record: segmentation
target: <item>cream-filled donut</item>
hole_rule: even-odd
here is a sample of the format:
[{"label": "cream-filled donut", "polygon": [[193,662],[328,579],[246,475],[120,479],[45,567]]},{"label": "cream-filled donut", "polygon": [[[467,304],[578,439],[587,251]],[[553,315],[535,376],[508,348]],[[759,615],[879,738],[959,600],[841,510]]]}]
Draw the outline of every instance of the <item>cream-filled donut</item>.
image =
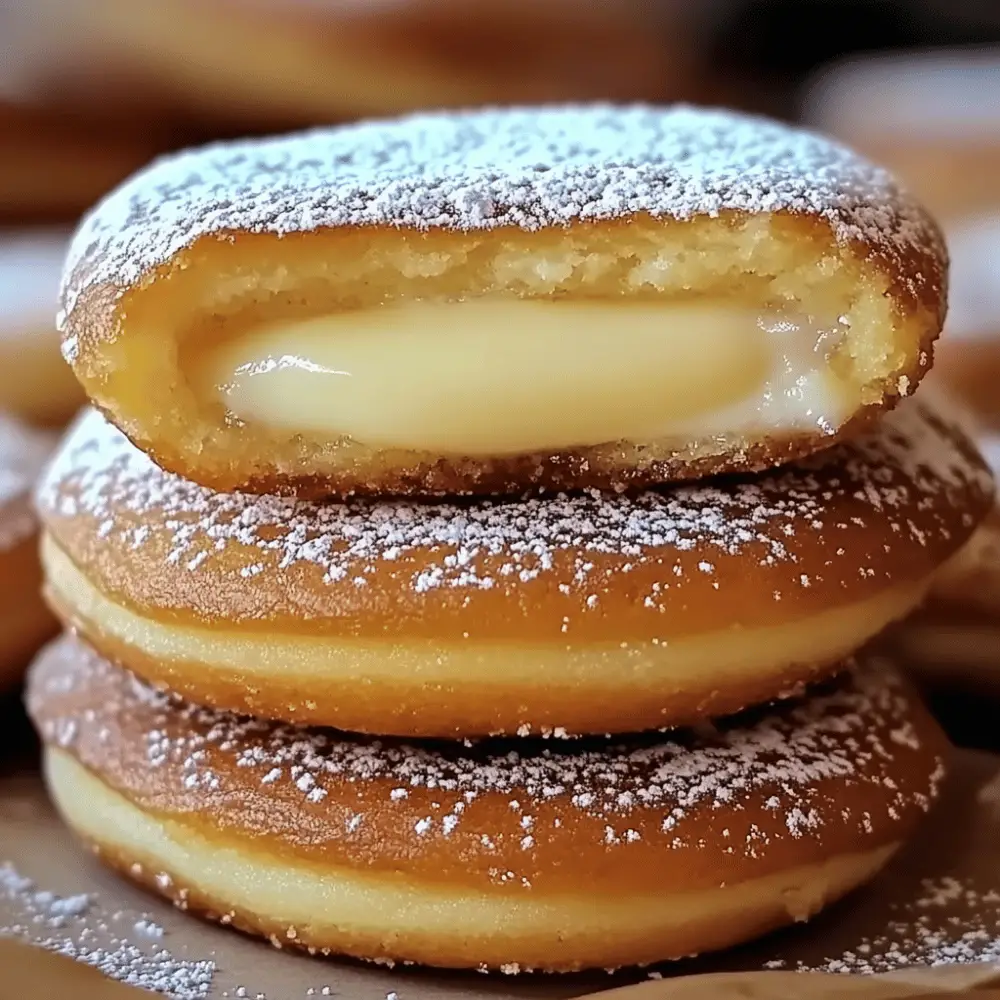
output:
[{"label": "cream-filled donut", "polygon": [[912,390],[927,369],[945,309],[946,257],[935,223],[885,172],[831,141],[777,123],[720,111],[600,105],[430,114],[201,149],[161,161],[111,194],[80,226],[66,265],[61,322],[65,354],[96,404],[162,466],[209,487],[313,496],[364,494],[478,494],[516,491],[528,486],[609,488],[765,468],[824,447]]},{"label": "cream-filled donut", "polygon": [[506,501],[316,503],[249,494],[217,494],[163,471],[93,411],[73,428],[39,490],[48,598],[63,620],[103,651],[146,678],[206,704],[267,717],[367,732],[435,736],[542,731],[607,732],[683,724],[764,701],[822,674],[920,601],[941,565],[961,547],[992,504],[992,479],[964,432],[915,399],[886,417],[871,434],[774,474],[625,495],[588,493]]},{"label": "cream-filled donut", "polygon": [[290,947],[454,967],[563,970],[645,963],[727,947],[812,914],[875,874],[934,802],[944,774],[946,743],[936,724],[889,665],[868,661],[802,701],[748,715],[698,733],[599,738],[580,742],[517,740],[411,745],[283,726],[201,709],[155,691],[69,637],[44,651],[32,671],[27,703],[45,744],[48,787],[67,822],[111,865],[186,908]]},{"label": "cream-filled donut", "polygon": [[38,560],[38,520],[32,508],[31,495],[38,475],[54,443],[48,435],[31,430],[15,420],[0,413],[0,692],[19,681],[23,669],[36,649],[56,631],[56,623],[41,597],[41,572]]},{"label": "cream-filled donut", "polygon": [[66,423],[85,401],[81,387],[61,357],[55,323],[59,283],[69,235],[61,229],[16,230],[0,235],[0,408],[33,423],[54,425]]}]

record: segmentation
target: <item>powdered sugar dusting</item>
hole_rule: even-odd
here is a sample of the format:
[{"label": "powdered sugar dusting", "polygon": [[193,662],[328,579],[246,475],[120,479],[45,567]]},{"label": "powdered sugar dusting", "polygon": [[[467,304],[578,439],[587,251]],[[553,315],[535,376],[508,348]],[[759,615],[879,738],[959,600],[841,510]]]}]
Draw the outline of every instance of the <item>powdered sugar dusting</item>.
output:
[{"label": "powdered sugar dusting", "polygon": [[819,967],[824,971],[849,974],[890,972],[911,966],[933,966],[987,962],[1000,962],[1000,893],[993,890],[979,891],[971,880],[945,877],[923,881],[921,894],[917,899],[894,905],[896,914],[882,935],[860,941],[855,947],[838,957],[829,959]]},{"label": "powdered sugar dusting", "polygon": [[[379,834],[389,822],[418,852],[429,839],[473,836],[490,850],[494,837],[525,857],[564,835],[577,817],[590,819],[590,834],[605,847],[628,849],[655,835],[666,849],[688,848],[704,834],[705,814],[722,810],[735,831],[742,812],[763,800],[772,816],[731,839],[728,852],[756,858],[775,842],[818,838],[845,828],[863,840],[930,808],[945,773],[942,764],[915,733],[911,692],[887,664],[873,660],[807,699],[694,732],[585,739],[571,744],[537,739],[486,740],[472,747],[451,743],[410,744],[293,727],[201,708],[156,690],[107,662],[75,639],[65,639],[49,648],[33,669],[28,703],[44,740],[76,754],[97,773],[131,755],[138,780],[166,783],[159,808],[213,812],[240,803],[233,822],[259,830],[284,822],[280,836],[316,843],[324,816],[331,817],[334,838],[371,836],[374,851],[386,850]],[[480,797],[505,799],[509,809],[488,812],[487,826],[470,814]],[[562,818],[541,830],[537,811],[558,800]],[[863,789],[864,810],[851,807],[850,788]],[[370,820],[362,810],[375,794],[379,818]],[[837,783],[835,797],[822,790],[829,779]],[[99,738],[102,729],[115,744],[109,748]],[[132,735],[119,736],[125,719]]]},{"label": "powdered sugar dusting", "polygon": [[[0,903],[18,914],[16,923],[0,926],[0,936],[22,940],[91,966],[113,979],[178,1000],[203,1000],[210,995],[215,966],[211,960],[192,960],[175,957],[161,945],[148,943],[149,938],[162,939],[164,931],[143,916],[139,921],[121,912],[109,913],[90,895],[62,896],[40,887],[9,864],[0,864]],[[123,929],[132,929],[147,942],[130,942]]]},{"label": "powdered sugar dusting", "polygon": [[[317,504],[270,496],[214,493],[163,471],[94,412],[86,415],[69,435],[39,490],[39,508],[51,528],[62,518],[89,517],[102,540],[134,552],[156,542],[168,563],[192,574],[218,572],[235,575],[243,593],[266,559],[280,571],[304,563],[321,569],[323,583],[363,590],[370,575],[381,570],[409,574],[398,583],[419,595],[443,588],[514,589],[545,574],[555,574],[586,596],[588,610],[600,604],[588,583],[607,571],[597,557],[614,557],[622,574],[655,559],[659,581],[645,599],[645,607],[657,608],[668,588],[681,585],[682,561],[693,552],[698,575],[711,578],[719,559],[750,551],[765,564],[795,563],[794,537],[818,535],[826,546],[838,519],[845,497],[855,506],[859,526],[881,524],[897,543],[922,546],[953,536],[957,517],[969,532],[992,491],[991,475],[969,445],[917,399],[892,412],[872,434],[800,464],[765,476],[648,491],[632,497],[596,493],[506,501],[425,504],[363,501]],[[803,589],[817,584],[807,573],[788,574]],[[219,559],[236,548],[240,558]],[[418,564],[403,565],[417,552]]]},{"label": "powdered sugar dusting", "polygon": [[55,443],[55,438],[47,433],[36,431],[0,413],[0,551],[13,546],[36,531],[36,519],[30,505],[30,497],[43,466]]},{"label": "powdered sugar dusting", "polygon": [[[940,246],[935,228],[886,172],[831,140],[768,120],[717,110],[596,105],[426,114],[325,129],[287,137],[219,144],[162,159],[110,195],[82,224],[71,245],[64,278],[60,326],[84,288],[106,282],[123,289],[202,236],[237,231],[285,234],[338,226],[375,226],[485,230],[508,226],[531,230],[581,221],[625,218],[640,213],[675,219],[717,215],[722,211],[806,213],[826,220],[838,241],[860,241],[894,259]],[[71,335],[63,345],[71,360],[78,347]],[[933,280],[915,273],[913,282]]]}]

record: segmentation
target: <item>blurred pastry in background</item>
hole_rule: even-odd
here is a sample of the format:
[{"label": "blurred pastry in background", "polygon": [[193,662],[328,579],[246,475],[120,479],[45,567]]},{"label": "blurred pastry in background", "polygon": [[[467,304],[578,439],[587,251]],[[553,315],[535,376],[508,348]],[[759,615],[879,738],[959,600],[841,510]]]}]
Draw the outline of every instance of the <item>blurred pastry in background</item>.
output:
[{"label": "blurred pastry in background", "polygon": [[55,324],[60,274],[69,235],[61,229],[0,231],[0,407],[30,422],[53,426],[65,423],[81,405],[83,394],[79,384],[61,356]]},{"label": "blurred pastry in background", "polygon": [[957,220],[947,227],[946,235],[951,259],[951,280],[949,292],[949,310],[944,334],[935,346],[935,366],[929,377],[932,382],[946,387],[971,410],[985,427],[1000,430],[1000,274],[1000,208],[994,213]]},{"label": "blurred pastry in background", "polygon": [[[269,129],[425,108],[592,98],[623,99],[696,96],[696,48],[675,16],[634,0],[613,0],[599,4],[578,0],[479,0],[405,0],[301,2],[214,0],[167,0],[155,4],[108,0],[66,6],[43,0],[19,16],[36,24],[60,23],[58,59],[39,28],[21,25],[19,84],[56,98],[99,106],[143,101],[213,125],[213,131]],[[39,56],[26,60],[24,48],[33,42]]]},{"label": "blurred pastry in background", "polygon": [[0,692],[16,684],[28,660],[42,643],[54,633],[56,625],[41,598],[41,576],[38,555],[38,526],[31,500],[35,482],[55,441],[48,433],[33,430],[0,412]]},{"label": "blurred pastry in background", "polygon": [[126,136],[107,127],[84,121],[66,112],[5,102],[0,98],[0,220],[11,222],[71,221],[117,183],[148,161],[158,147],[145,129]]},{"label": "blurred pastry in background", "polygon": [[802,111],[807,122],[848,142],[901,177],[939,218],[945,221],[1000,205],[1000,52],[956,49],[859,57],[835,64],[818,74],[807,87]]},{"label": "blurred pastry in background", "polygon": [[[923,607],[908,619],[888,633],[887,640],[896,655],[930,688],[947,693],[952,692],[1000,697],[1000,504],[997,504],[963,548],[942,567]],[[1000,434],[988,433],[979,436],[977,448],[996,474],[1000,473]],[[967,411],[958,418],[971,419]]]},{"label": "blurred pastry in background", "polygon": [[924,608],[889,634],[890,639],[903,661],[930,688],[1000,697],[1000,512],[995,511],[966,547],[941,575]]}]

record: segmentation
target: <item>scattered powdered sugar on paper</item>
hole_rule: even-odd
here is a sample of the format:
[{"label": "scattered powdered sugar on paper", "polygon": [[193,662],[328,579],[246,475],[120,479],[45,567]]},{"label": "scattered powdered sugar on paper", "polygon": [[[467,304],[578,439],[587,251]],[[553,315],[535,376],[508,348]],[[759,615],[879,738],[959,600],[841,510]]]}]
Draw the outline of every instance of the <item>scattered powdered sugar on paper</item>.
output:
[{"label": "scattered powdered sugar on paper", "polygon": [[[210,995],[215,966],[212,961],[179,959],[158,944],[150,944],[164,937],[164,930],[146,917],[105,911],[91,895],[62,896],[41,888],[9,863],[0,863],[0,900],[5,912],[17,914],[13,922],[0,925],[0,936],[23,940],[94,967],[110,978],[177,1000],[203,1000]],[[136,940],[128,940],[130,930]]]},{"label": "scattered powdered sugar on paper", "polygon": [[0,551],[13,546],[36,531],[37,521],[31,507],[30,498],[38,477],[57,440],[54,435],[33,429],[5,415],[0,413]]},{"label": "scattered powdered sugar on paper", "polygon": [[[123,289],[203,235],[242,231],[285,234],[337,226],[375,226],[485,230],[508,226],[530,230],[582,221],[624,218],[640,213],[674,219],[719,215],[722,211],[810,213],[827,221],[840,241],[862,241],[897,259],[940,243],[934,227],[887,173],[831,139],[769,120],[732,112],[691,108],[597,105],[420,114],[318,130],[292,136],[218,144],[161,159],[108,196],[82,224],[72,243],[65,272],[60,326],[85,288],[106,282]],[[71,359],[78,346],[69,336],[63,348]]]},{"label": "scattered powdered sugar on paper", "polygon": [[[912,400],[888,415],[871,435],[794,466],[763,476],[653,490],[632,496],[589,493],[503,501],[432,503],[361,501],[319,504],[271,496],[215,493],[163,471],[96,413],[86,414],[69,435],[38,491],[39,507],[51,528],[62,518],[89,517],[101,540],[128,553],[154,542],[166,552],[166,562],[190,571],[230,573],[244,594],[266,557],[278,571],[303,563],[320,568],[324,584],[361,587],[377,572],[411,573],[393,584],[420,594],[443,588],[511,589],[554,570],[564,585],[584,590],[599,557],[611,556],[622,574],[651,559],[662,569],[662,580],[646,598],[646,606],[657,606],[659,593],[674,585],[684,553],[704,553],[699,572],[711,578],[717,557],[752,551],[763,564],[796,560],[787,543],[799,533],[827,537],[845,496],[860,505],[866,519],[891,526],[895,543],[926,546],[932,538],[951,538],[958,507],[992,491],[992,479],[977,455],[956,444],[956,437],[919,400]],[[405,571],[405,558],[419,553],[419,567]],[[813,585],[808,575],[795,573],[801,587]],[[217,558],[241,547],[239,559]],[[974,516],[967,511],[960,517],[970,529]],[[916,525],[913,514],[920,511],[923,527]]]},{"label": "scattered powdered sugar on paper", "polygon": [[[705,810],[742,810],[762,797],[773,824],[732,845],[732,852],[755,858],[773,840],[819,838],[831,824],[864,836],[887,817],[895,824],[905,812],[926,811],[937,795],[944,767],[903,780],[901,759],[923,751],[912,720],[913,695],[888,666],[874,660],[807,699],[690,732],[582,739],[572,744],[542,739],[490,739],[470,747],[444,742],[416,742],[344,736],[327,730],[298,728],[201,708],[156,690],[114,666],[75,639],[63,639],[38,660],[30,682],[29,707],[45,742],[82,755],[84,764],[100,770],[99,758],[119,763],[126,752],[146,778],[158,772],[167,808],[210,810],[240,801],[239,824],[271,823],[269,801],[281,800],[284,813],[297,801],[301,817],[290,828],[293,836],[313,836],[324,815],[341,816],[345,799],[356,800],[349,786],[370,787],[380,800],[379,826],[420,809],[411,833],[415,849],[425,838],[454,836],[468,820],[468,808],[481,796],[506,799],[520,851],[532,851],[538,838],[533,809],[558,798],[565,810],[600,820],[594,834],[602,844],[623,847],[643,841],[630,819],[647,829],[652,821],[676,846],[687,844],[688,820],[697,831]],[[851,809],[848,802],[817,796],[817,785],[831,778],[844,787],[865,787],[868,810],[879,803],[885,815]],[[363,813],[355,812],[337,828],[349,834],[372,835]],[[433,791],[434,807],[427,812],[408,801],[420,791]],[[116,736],[127,718],[132,736]],[[544,834],[547,841],[562,834],[558,825]]]},{"label": "scattered powdered sugar on paper", "polygon": [[945,877],[922,882],[922,895],[915,900],[894,905],[896,916],[881,935],[863,941],[840,957],[829,959],[819,967],[824,971],[844,973],[884,973],[911,966],[987,962],[1000,962],[1000,893],[993,890],[980,891],[968,880]]}]

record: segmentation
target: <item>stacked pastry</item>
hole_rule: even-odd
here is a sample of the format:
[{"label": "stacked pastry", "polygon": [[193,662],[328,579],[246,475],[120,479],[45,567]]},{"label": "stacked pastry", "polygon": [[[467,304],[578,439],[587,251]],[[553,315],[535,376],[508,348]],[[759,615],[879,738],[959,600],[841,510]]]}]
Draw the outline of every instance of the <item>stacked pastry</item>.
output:
[{"label": "stacked pastry", "polygon": [[945,309],[946,257],[934,223],[886,174],[835,143],[770,122],[711,111],[596,106],[429,115],[194,151],[157,164],[113,194],[85,220],[70,250],[63,291],[64,352],[96,407],[73,427],[39,489],[48,598],[71,632],[38,658],[28,691],[53,797],[69,824],[111,865],[183,906],[287,945],[366,958],[515,971],[643,963],[720,948],[813,913],[875,874],[935,801],[944,775],[944,738],[889,662],[856,650],[915,605],[991,506],[992,477],[959,426],[907,396],[927,369]]}]

